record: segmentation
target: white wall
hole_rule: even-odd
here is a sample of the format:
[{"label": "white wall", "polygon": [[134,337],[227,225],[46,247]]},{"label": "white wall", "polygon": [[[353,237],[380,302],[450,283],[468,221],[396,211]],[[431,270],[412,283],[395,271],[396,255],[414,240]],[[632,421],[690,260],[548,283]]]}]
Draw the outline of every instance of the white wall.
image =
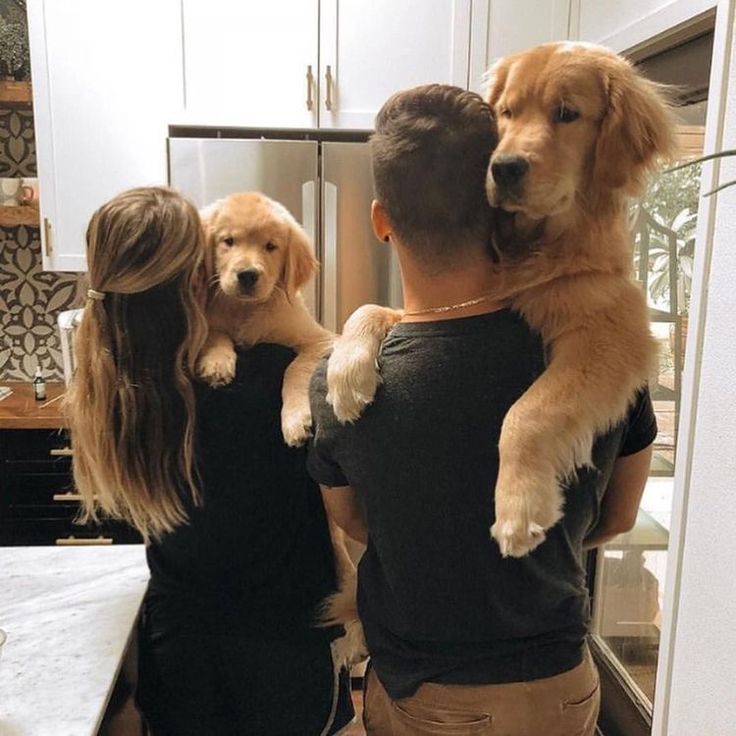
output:
[{"label": "white wall", "polygon": [[[736,471],[736,186],[701,204],[702,231],[697,244],[701,247],[696,277],[704,285],[692,311],[682,432],[677,471],[677,514],[681,522],[671,538],[671,566],[657,686],[654,736],[733,736],[736,732]],[[721,0],[718,10],[714,62],[720,56],[722,64],[713,64],[705,151],[736,148],[736,32],[733,0]],[[712,171],[714,179],[724,182],[736,178],[736,159]]]}]

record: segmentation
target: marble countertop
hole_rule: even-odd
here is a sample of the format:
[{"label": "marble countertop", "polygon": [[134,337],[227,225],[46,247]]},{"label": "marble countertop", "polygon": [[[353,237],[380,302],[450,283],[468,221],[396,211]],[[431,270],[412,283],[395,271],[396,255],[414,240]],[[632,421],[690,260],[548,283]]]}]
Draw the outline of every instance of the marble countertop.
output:
[{"label": "marble countertop", "polygon": [[115,545],[108,547],[0,547],[0,626],[7,634],[7,640],[0,654],[0,736],[84,736],[96,734],[131,636],[148,579],[144,548],[140,545]]}]

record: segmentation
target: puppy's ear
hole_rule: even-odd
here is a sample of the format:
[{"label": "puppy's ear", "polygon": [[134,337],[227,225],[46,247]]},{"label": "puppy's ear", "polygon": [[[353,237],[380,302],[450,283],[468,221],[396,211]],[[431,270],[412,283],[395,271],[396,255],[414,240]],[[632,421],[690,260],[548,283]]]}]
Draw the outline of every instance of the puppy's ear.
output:
[{"label": "puppy's ear", "polygon": [[665,88],[642,77],[625,61],[618,59],[603,70],[603,81],[607,99],[607,108],[603,117],[594,153],[593,186],[619,191],[628,196],[637,196],[643,191],[649,176],[657,167],[661,161],[673,158],[676,154],[675,123]]},{"label": "puppy's ear", "polygon": [[209,285],[215,273],[215,222],[225,200],[221,199],[201,209],[199,213],[204,235],[204,255],[203,260],[207,282]]},{"label": "puppy's ear", "polygon": [[288,219],[290,232],[283,267],[282,280],[289,300],[293,299],[299,290],[311,277],[315,272],[319,264],[313,253],[313,247],[306,233],[290,215]]}]

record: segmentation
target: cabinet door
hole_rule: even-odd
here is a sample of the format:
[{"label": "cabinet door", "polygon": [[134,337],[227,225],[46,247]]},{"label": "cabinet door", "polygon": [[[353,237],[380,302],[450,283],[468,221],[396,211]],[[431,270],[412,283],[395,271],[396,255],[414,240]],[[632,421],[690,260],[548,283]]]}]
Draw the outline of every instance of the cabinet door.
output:
[{"label": "cabinet door", "polygon": [[569,39],[571,0],[474,0],[473,5],[471,52],[470,89],[483,93],[485,72],[497,59],[546,42]]},{"label": "cabinet door", "polygon": [[318,0],[269,0],[265,2],[244,2],[240,0],[182,0],[186,99],[184,120],[185,124],[248,127],[315,127],[317,123]]},{"label": "cabinet door", "polygon": [[364,0],[322,0],[320,11],[320,127],[366,129],[372,129],[375,115],[384,102],[393,92],[425,83],[436,82],[452,84],[467,88],[470,27],[470,0],[373,0],[369,3]]},{"label": "cabinet door", "polygon": [[85,230],[93,211],[117,192],[138,185],[166,184],[166,124],[182,101],[180,8],[178,0],[127,0],[123,4],[96,0],[29,0],[28,8],[40,198],[45,270],[85,270]]}]

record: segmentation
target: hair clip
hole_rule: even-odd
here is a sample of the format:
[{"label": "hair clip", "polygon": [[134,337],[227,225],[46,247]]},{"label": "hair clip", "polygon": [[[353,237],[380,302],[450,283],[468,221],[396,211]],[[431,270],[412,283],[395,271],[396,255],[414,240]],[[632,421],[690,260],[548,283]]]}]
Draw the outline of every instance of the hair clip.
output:
[{"label": "hair clip", "polygon": [[92,289],[88,289],[87,294],[88,298],[97,301],[102,301],[105,297],[105,293],[103,292]]}]

